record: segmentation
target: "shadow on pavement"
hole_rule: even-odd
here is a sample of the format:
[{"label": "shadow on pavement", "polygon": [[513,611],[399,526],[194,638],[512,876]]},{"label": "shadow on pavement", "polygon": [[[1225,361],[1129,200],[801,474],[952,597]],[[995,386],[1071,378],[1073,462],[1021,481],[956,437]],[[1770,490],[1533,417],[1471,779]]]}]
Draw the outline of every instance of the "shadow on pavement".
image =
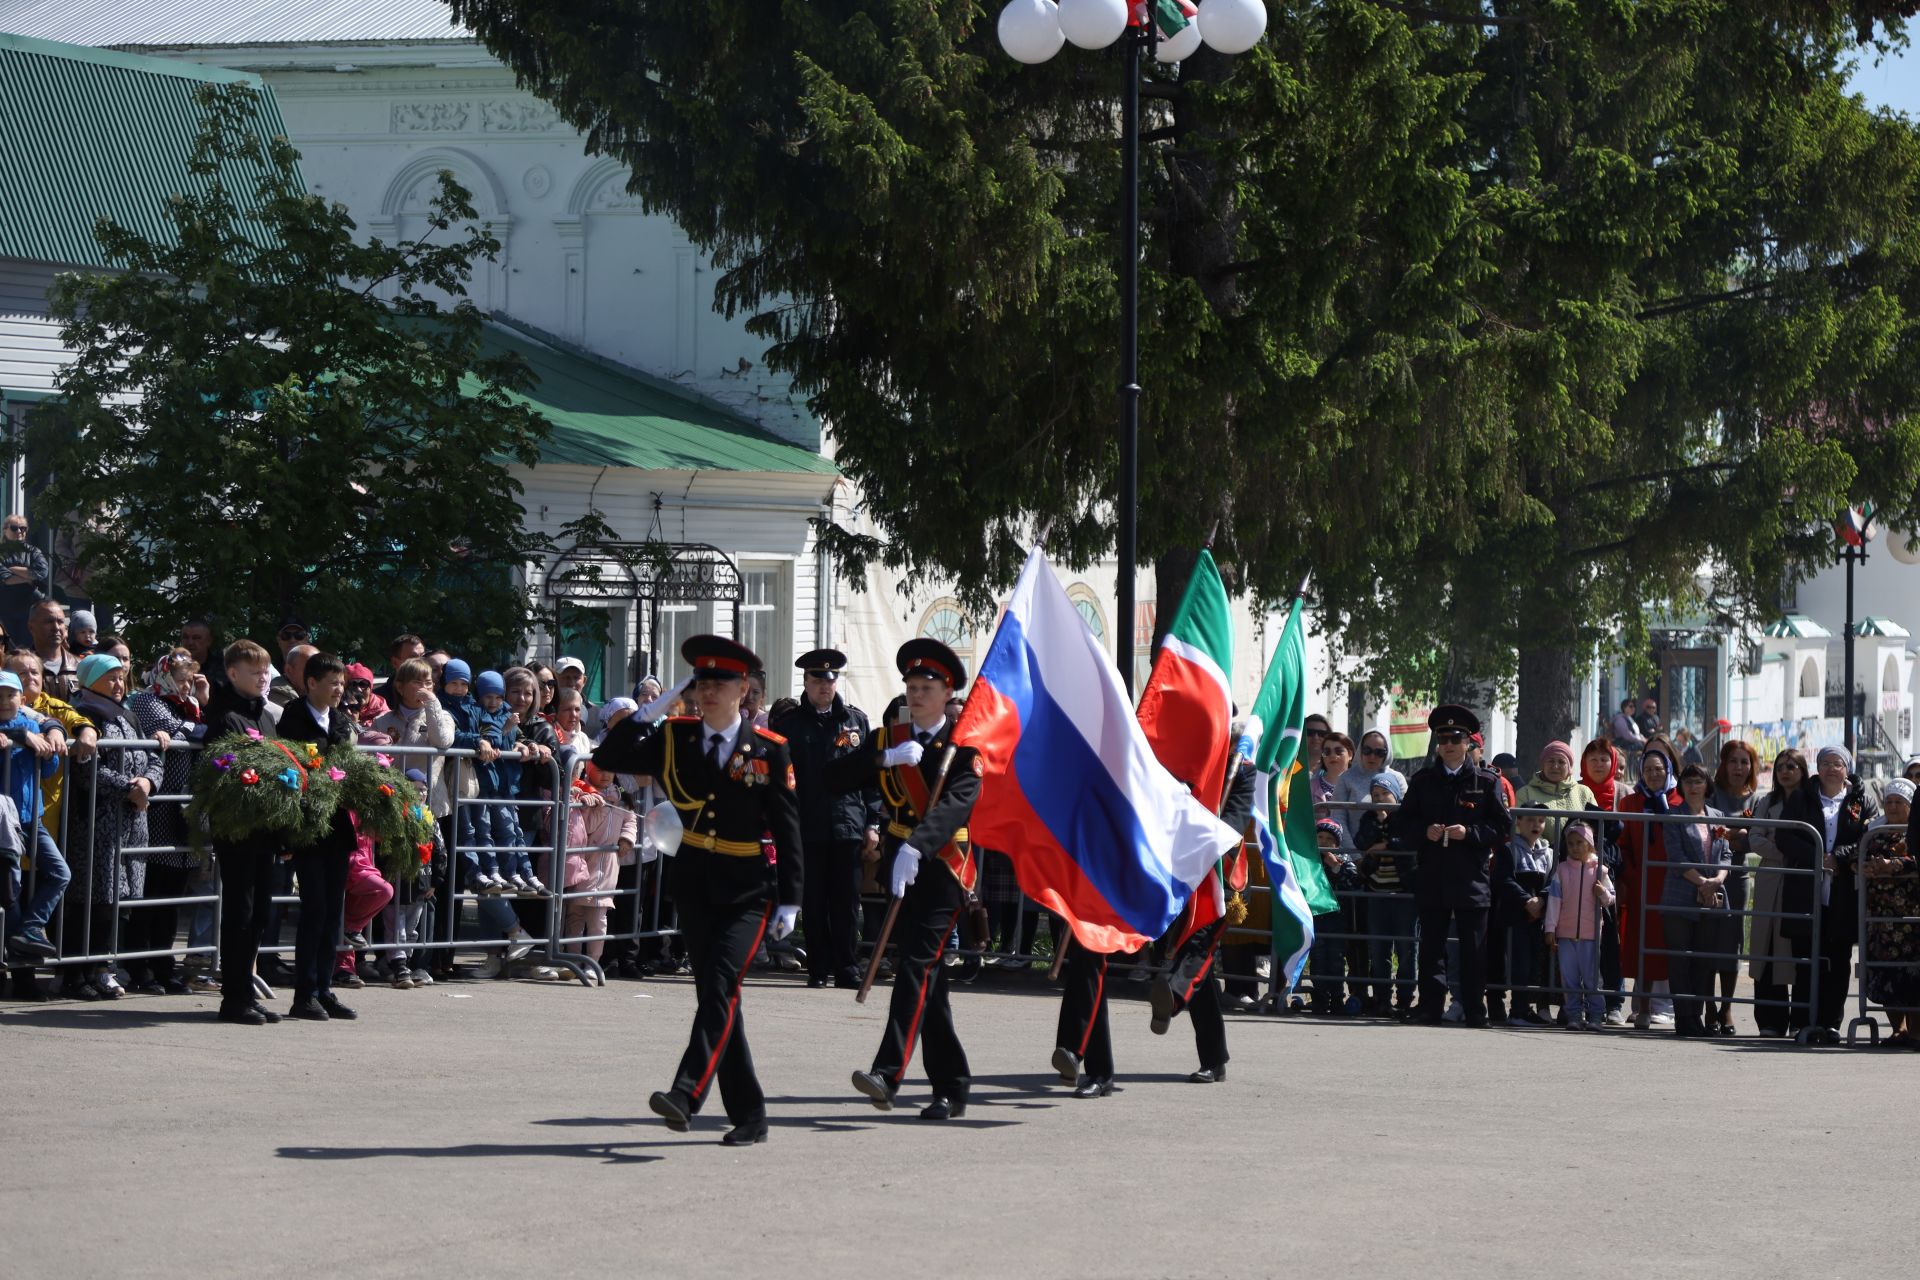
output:
[{"label": "shadow on pavement", "polygon": [[474,1143],[443,1147],[281,1147],[275,1152],[280,1158],[310,1160],[361,1160],[386,1158],[457,1159],[503,1157],[545,1156],[595,1159],[605,1163],[643,1163],[659,1161],[662,1156],[639,1154],[632,1149],[683,1145],[677,1142],[602,1142],[598,1143],[554,1144]]},{"label": "shadow on pavement", "polygon": [[16,1021],[23,1025],[55,1028],[101,1030],[191,1024],[216,1025],[215,1009],[210,1005],[198,1007],[158,1004],[164,996],[106,1003],[22,1004],[0,1007],[0,1021]]}]

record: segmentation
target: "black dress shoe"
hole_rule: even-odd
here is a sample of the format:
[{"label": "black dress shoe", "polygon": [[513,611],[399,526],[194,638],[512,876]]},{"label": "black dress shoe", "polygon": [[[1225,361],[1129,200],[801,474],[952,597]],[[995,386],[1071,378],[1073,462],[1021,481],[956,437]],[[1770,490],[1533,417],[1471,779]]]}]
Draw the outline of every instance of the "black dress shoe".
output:
[{"label": "black dress shoe", "polygon": [[357,1013],[349,1007],[345,1005],[329,992],[318,997],[318,1002],[331,1018],[342,1020],[353,1020],[357,1018]]},{"label": "black dress shoe", "polygon": [[1058,1073],[1063,1083],[1072,1084],[1079,1079],[1081,1064],[1080,1058],[1070,1050],[1061,1045],[1054,1050],[1050,1063]]},{"label": "black dress shoe", "polygon": [[281,1019],[281,1015],[273,1010],[268,1009],[257,1002],[251,1005],[251,1010],[260,1015],[265,1023],[270,1024],[278,1023]]},{"label": "black dress shoe", "polygon": [[1114,1091],[1115,1085],[1112,1077],[1095,1077],[1089,1076],[1074,1089],[1073,1096],[1077,1098],[1095,1098],[1106,1097]]},{"label": "black dress shoe", "polygon": [[679,1133],[687,1132],[690,1126],[690,1105],[677,1091],[655,1091],[649,1098],[650,1109],[664,1120],[669,1130]]},{"label": "black dress shoe", "polygon": [[823,989],[827,987],[829,981],[827,977],[823,976],[809,976],[805,985],[810,989]]},{"label": "black dress shoe", "polygon": [[851,1078],[854,1088],[869,1099],[878,1110],[891,1111],[896,1090],[882,1077],[873,1071],[854,1071]]},{"label": "black dress shoe", "polygon": [[217,1013],[217,1019],[222,1022],[252,1026],[266,1025],[267,1020],[256,1007],[230,1008],[222,1006]]},{"label": "black dress shoe", "polygon": [[967,1101],[964,1096],[946,1097],[936,1095],[930,1104],[918,1114],[922,1120],[943,1121],[964,1117],[967,1107]]},{"label": "black dress shoe", "polygon": [[748,1146],[765,1142],[769,1133],[767,1121],[763,1120],[738,1126],[730,1130],[721,1140],[723,1145],[732,1146]]},{"label": "black dress shoe", "polygon": [[1175,1012],[1173,995],[1170,984],[1164,976],[1156,975],[1150,983],[1149,996],[1151,1011],[1150,1030],[1157,1035],[1165,1035]]},{"label": "black dress shoe", "polygon": [[1191,1074],[1188,1078],[1189,1083],[1206,1084],[1222,1082],[1226,1079],[1226,1070],[1224,1066],[1208,1068],[1203,1068]]},{"label": "black dress shoe", "polygon": [[48,993],[30,973],[15,972],[10,985],[10,998],[16,1001],[37,1003],[48,1002],[51,998]]},{"label": "black dress shoe", "polygon": [[845,974],[834,976],[833,985],[836,989],[849,989],[857,991],[861,984],[861,978],[857,975],[850,976]]},{"label": "black dress shoe", "polygon": [[295,1000],[289,1010],[287,1016],[298,1019],[322,1022],[330,1020],[330,1015],[318,1000],[312,997]]}]

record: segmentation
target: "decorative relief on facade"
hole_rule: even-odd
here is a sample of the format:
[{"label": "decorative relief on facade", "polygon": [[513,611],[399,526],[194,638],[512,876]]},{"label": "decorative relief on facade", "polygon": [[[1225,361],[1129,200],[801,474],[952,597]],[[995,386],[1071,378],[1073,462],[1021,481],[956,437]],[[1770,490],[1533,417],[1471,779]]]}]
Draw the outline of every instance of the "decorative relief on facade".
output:
[{"label": "decorative relief on facade", "polygon": [[534,165],[525,172],[522,179],[522,185],[527,194],[537,199],[546,196],[552,187],[553,180],[551,172],[543,165]]},{"label": "decorative relief on facade", "polygon": [[645,211],[640,197],[626,189],[628,174],[623,171],[613,175],[600,187],[588,201],[585,207],[588,213],[614,212],[625,213],[640,213]]},{"label": "decorative relief on facade", "polygon": [[508,100],[504,101],[483,101],[479,103],[481,131],[489,133],[542,133],[555,131],[565,127],[556,112],[547,104],[537,101]]},{"label": "decorative relief on facade", "polygon": [[423,102],[419,103],[395,103],[391,110],[391,131],[398,133],[429,132],[433,133],[460,132],[467,128],[472,112],[471,104],[464,102]]}]

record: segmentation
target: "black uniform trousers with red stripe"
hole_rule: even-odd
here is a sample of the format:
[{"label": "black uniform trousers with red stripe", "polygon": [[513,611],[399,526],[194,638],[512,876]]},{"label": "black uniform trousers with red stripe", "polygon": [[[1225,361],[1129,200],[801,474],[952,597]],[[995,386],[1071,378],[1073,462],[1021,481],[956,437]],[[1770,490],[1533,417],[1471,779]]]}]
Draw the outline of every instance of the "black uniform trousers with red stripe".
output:
[{"label": "black uniform trousers with red stripe", "polygon": [[768,927],[772,906],[770,899],[732,905],[716,905],[695,900],[680,904],[680,921],[694,978],[697,1006],[689,1043],[671,1087],[689,1100],[690,1110],[697,1114],[716,1080],[728,1118],[736,1125],[758,1122],[766,1117],[764,1095],[752,1063],[740,1000],[743,977]]},{"label": "black uniform trousers with red stripe", "polygon": [[1167,977],[1174,999],[1174,1011],[1187,1010],[1193,1026],[1200,1065],[1204,1069],[1221,1069],[1228,1063],[1224,1018],[1221,1010],[1217,966],[1218,943],[1225,927],[1225,920],[1219,920],[1197,931],[1179,948]]},{"label": "black uniform trousers with red stripe", "polygon": [[1056,1045],[1071,1052],[1081,1060],[1084,1073],[1095,1078],[1111,1077],[1114,1071],[1107,992],[1108,955],[1090,951],[1076,943],[1070,943],[1062,968],[1063,994],[1056,1035]]},{"label": "black uniform trousers with red stripe", "polygon": [[872,1070],[897,1088],[901,1085],[917,1039],[922,1042],[924,1067],[937,1096],[964,1098],[970,1079],[969,1061],[953,1027],[944,957],[965,901],[958,879],[933,856],[923,858],[915,879],[906,892],[896,926],[898,945],[894,983],[887,1024]]}]

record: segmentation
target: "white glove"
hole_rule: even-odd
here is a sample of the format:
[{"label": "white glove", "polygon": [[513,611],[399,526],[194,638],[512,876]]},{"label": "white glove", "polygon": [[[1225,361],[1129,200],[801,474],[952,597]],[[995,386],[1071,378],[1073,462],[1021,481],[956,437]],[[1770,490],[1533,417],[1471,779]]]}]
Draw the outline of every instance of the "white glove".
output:
[{"label": "white glove", "polygon": [[925,751],[917,740],[910,738],[904,742],[887,750],[882,754],[881,761],[884,767],[914,766],[919,764]]},{"label": "white glove", "polygon": [[890,891],[893,897],[903,897],[907,887],[915,880],[922,854],[911,846],[903,844],[897,852],[892,868],[890,883]]},{"label": "white glove", "polygon": [[782,905],[777,907],[770,929],[771,940],[782,941],[794,931],[800,908],[793,905]]}]

